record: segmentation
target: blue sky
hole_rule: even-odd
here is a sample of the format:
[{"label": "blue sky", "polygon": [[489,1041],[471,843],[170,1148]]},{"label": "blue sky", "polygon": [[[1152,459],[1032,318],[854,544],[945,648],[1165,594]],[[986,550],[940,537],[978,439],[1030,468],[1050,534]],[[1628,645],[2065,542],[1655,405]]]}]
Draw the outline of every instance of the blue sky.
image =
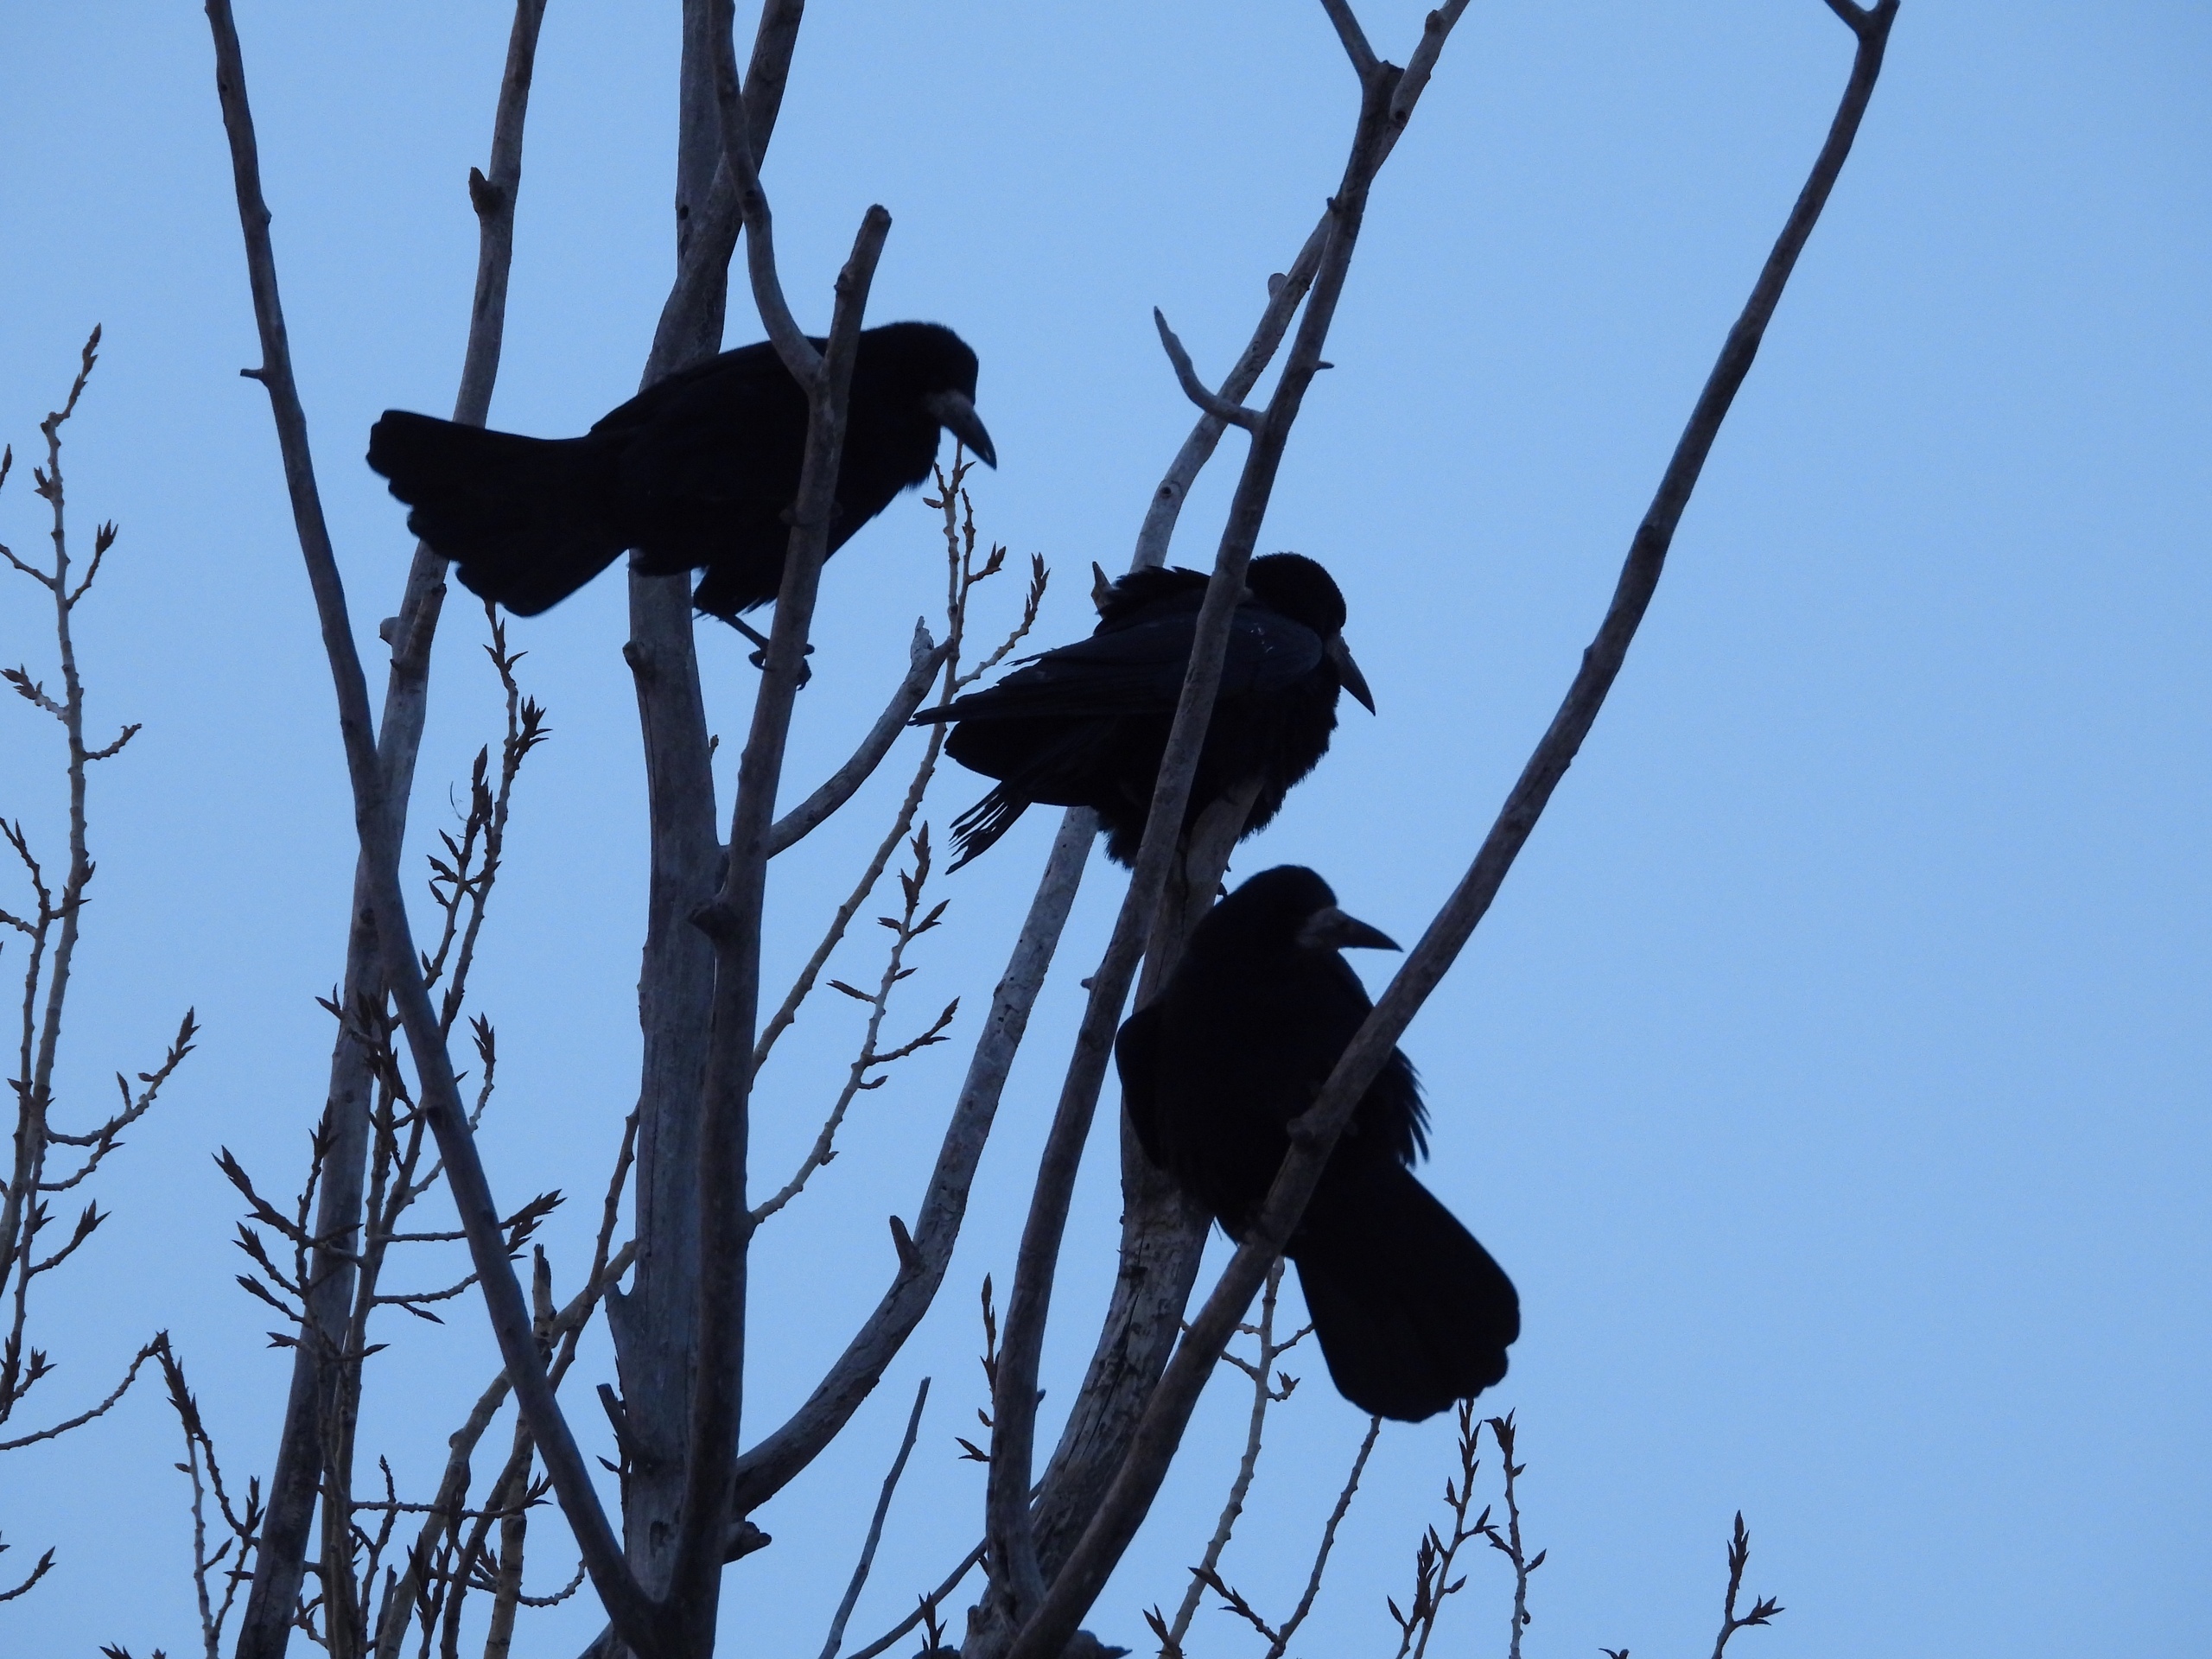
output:
[{"label": "blue sky", "polygon": [[[1717,1625],[1723,1541],[1740,1507],[1755,1532],[1748,1588],[1790,1610],[1742,1652],[1802,1656],[2198,1651],[2207,1614],[2207,277],[2212,24],[2200,7],[1907,3],[1885,80],[1678,538],[1643,638],[1590,741],[1489,918],[1408,1039],[1437,1120],[1429,1181],[1491,1246],[1521,1287],[1528,1328],[1489,1409],[1517,1408],[1534,1545],[1532,1654],[1683,1651]],[[340,959],[351,810],[264,398],[237,370],[257,360],[204,22],[196,10],[86,2],[11,18],[0,89],[0,430],[29,459],[87,330],[106,350],[65,455],[79,535],[113,517],[123,535],[79,613],[94,726],[142,721],[134,745],[95,778],[100,865],[73,995],[68,1099],[96,1110],[114,1070],[141,1070],[194,1004],[207,1027],[168,1100],[98,1189],[111,1220],[34,1327],[65,1368],[41,1389],[48,1416],[99,1395],[156,1327],[175,1336],[227,1467],[265,1466],[286,1357],[263,1345],[267,1320],[231,1280],[237,1202],[209,1155],[225,1146],[288,1191],[320,1098]],[[1462,868],[1553,709],[1727,323],[1796,194],[1850,57],[1847,31],[1815,0],[1475,8],[1379,188],[1262,542],[1330,565],[1380,715],[1348,709],[1334,753],[1241,855],[1313,864],[1351,908],[1402,938],[1415,932]],[[1149,309],[1165,308],[1202,370],[1219,373],[1334,184],[1355,104],[1319,7],[816,9],[766,175],[787,288],[804,322],[872,200],[895,217],[871,315],[959,328],[983,361],[979,404],[1002,459],[976,488],[984,535],[1056,572],[1039,636],[1083,631],[1089,563],[1123,564],[1152,485],[1188,427]],[[361,442],[385,406],[449,405],[475,252],[466,169],[483,161],[506,22],[499,7],[245,5],[241,22],[275,236],[324,495],[367,653],[410,544]],[[635,1085],[634,985],[644,880],[634,706],[618,582],[517,625],[554,739],[531,760],[487,937],[478,1005],[499,1024],[505,1078],[484,1138],[496,1187],[596,1192]],[[570,432],[633,390],[670,270],[674,7],[554,0],[531,112],[505,365],[493,422]],[[850,1434],[760,1518],[778,1541],[733,1571],[730,1615],[760,1651],[817,1646],[921,1375],[937,1379],[919,1447],[853,1630],[865,1641],[974,1540],[982,1483],[954,1459],[981,1397],[976,1287],[1009,1276],[1028,1174],[1121,876],[1094,865],[938,1306]],[[0,1487],[7,1565],[48,1544],[60,1564],[33,1596],[0,1609],[0,1648],[192,1642],[176,1431],[154,1392],[58,1446],[9,1455]],[[890,1268],[882,1217],[909,1214],[961,1066],[957,1040],[863,1099],[845,1154],[762,1237],[750,1383],[753,1433],[777,1421],[872,1303]],[[830,565],[791,766],[796,787],[841,758],[942,592],[930,513],[896,505]],[[1404,1598],[1420,1529],[1437,1516],[1448,1432],[1394,1428],[1380,1446],[1298,1652],[1394,1647],[1385,1593]],[[1227,1576],[1277,1613],[1304,1565],[1363,1425],[1309,1360],[1281,1411]],[[393,1332],[364,1442],[420,1489],[489,1375],[477,1322]],[[1179,1596],[1233,1465],[1240,1396],[1224,1373],[1192,1446],[1091,1623],[1139,1646],[1141,1608]],[[980,1008],[1050,837],[1048,814],[941,889],[954,902],[904,1007]],[[419,842],[493,733],[496,690],[465,606],[449,607],[413,827]],[[771,978],[798,961],[896,803],[889,776],[779,867]],[[1047,1433],[1087,1358],[1115,1237],[1109,1158],[1085,1169],[1046,1361]],[[855,1040],[843,1008],[812,1007],[764,1086],[762,1182],[803,1153]],[[28,708],[0,714],[0,809],[53,843],[59,764]],[[1471,1562],[1453,1644],[1503,1650],[1506,1576]],[[51,644],[27,583],[0,589],[0,656],[48,673]],[[753,680],[732,645],[702,635],[715,728],[740,730]],[[1175,556],[1209,559],[1236,455],[1195,493]],[[0,498],[0,538],[29,553],[44,528],[22,470]],[[1421,9],[1361,7],[1378,52],[1402,60]],[[572,1605],[528,1636],[533,1652],[570,1652],[590,1632]],[[572,1284],[590,1227],[582,1201],[550,1230]],[[1210,1610],[1193,1651],[1236,1656],[1249,1633]],[[940,825],[977,792],[948,773],[927,810]],[[534,1587],[565,1578],[571,1560],[545,1538]],[[848,978],[879,970],[873,941],[838,958]]]}]

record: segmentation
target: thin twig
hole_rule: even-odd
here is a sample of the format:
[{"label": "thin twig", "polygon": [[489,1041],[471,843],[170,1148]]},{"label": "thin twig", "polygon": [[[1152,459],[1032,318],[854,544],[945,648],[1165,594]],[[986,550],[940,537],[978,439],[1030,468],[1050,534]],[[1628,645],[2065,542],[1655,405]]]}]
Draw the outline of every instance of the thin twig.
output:
[{"label": "thin twig", "polygon": [[973,1568],[981,1562],[986,1552],[986,1543],[980,1541],[931,1593],[920,1598],[916,1611],[877,1640],[850,1656],[850,1659],[875,1659],[931,1615]]},{"label": "thin twig", "polygon": [[56,1438],[100,1417],[118,1404],[136,1380],[146,1359],[166,1350],[165,1332],[141,1348],[135,1355],[120,1382],[100,1402],[69,1419],[29,1435],[0,1442],[0,1452],[12,1451]]},{"label": "thin twig", "polygon": [[1740,1510],[1735,1515],[1732,1536],[1728,1551],[1729,1575],[1724,1605],[1724,1618],[1712,1658],[1721,1659],[1728,1642],[1737,1630],[1770,1624],[1772,1618],[1785,1610],[1773,1599],[1757,1599],[1750,1613],[1738,1619],[1735,1608],[1750,1551],[1749,1535]]},{"label": "thin twig", "polygon": [[950,651],[950,643],[940,646],[931,640],[925,626],[918,620],[910,652],[910,669],[885,709],[849,759],[821,785],[772,825],[769,838],[770,856],[780,854],[810,832],[843,804],[873,773],[922,702],[937,671]]},{"label": "thin twig", "polygon": [[[448,1459],[418,1543],[408,1554],[409,1564],[378,1624],[376,1659],[397,1659],[409,1611],[421,1588],[420,1564],[429,1560],[441,1534],[449,1534],[458,1524],[474,1449],[510,1395],[509,1381],[504,1371],[486,1386],[461,1426],[448,1438]],[[628,1243],[601,1264],[595,1252],[595,1270],[574,1298],[556,1314],[550,1333],[561,1349],[548,1376],[556,1387],[573,1359],[578,1340],[607,1287],[626,1272],[635,1255],[635,1243]],[[610,1204],[619,1193],[620,1172],[626,1167],[634,1131],[626,1125],[623,1157],[618,1160],[618,1183],[611,1191]]]},{"label": "thin twig", "polygon": [[916,1441],[931,1379],[921,1379],[898,1452],[884,1481],[858,1562],[830,1624],[820,1659],[836,1659],[849,1620],[866,1582],[897,1485]]},{"label": "thin twig", "polygon": [[1153,312],[1158,334],[1183,390],[1192,403],[1214,418],[1241,427],[1249,432],[1257,432],[1263,417],[1261,413],[1210,390],[1198,377],[1188,353],[1157,306]]},{"label": "thin twig", "polygon": [[893,990],[912,970],[903,967],[906,949],[917,938],[938,925],[948,901],[941,901],[918,920],[923,890],[931,869],[927,825],[913,837],[914,872],[900,874],[906,899],[901,915],[878,918],[893,931],[893,942],[877,988],[872,996],[834,980],[831,986],[869,1004],[860,1052],[849,1066],[847,1078],[811,1147],[790,1180],[752,1213],[755,1226],[784,1207],[802,1192],[812,1174],[836,1156],[835,1138],[857,1093],[880,1087],[887,1078],[871,1074],[925,1047],[946,1040],[942,1033],[950,1025],[959,1004],[957,997],[923,1034],[887,1052],[878,1048],[880,1030]]},{"label": "thin twig", "polygon": [[1305,1334],[1305,1331],[1279,1346],[1274,1340],[1276,1305],[1283,1269],[1280,1261],[1268,1274],[1262,1294],[1261,1313],[1257,1325],[1245,1330],[1257,1338],[1259,1357],[1255,1363],[1225,1350],[1223,1358],[1245,1372],[1254,1384],[1244,1449],[1215,1529],[1166,1638],[1168,1643],[1179,1649],[1199,1605],[1207,1578],[1215,1573],[1241,1514],[1256,1470],[1268,1405],[1289,1395],[1294,1380],[1285,1377],[1279,1395],[1270,1376],[1276,1360]]},{"label": "thin twig", "polygon": [[[931,1302],[960,1230],[968,1194],[1010,1067],[1069,911],[1095,830],[1090,812],[1079,810],[1075,828],[1064,828],[980,1032],[968,1074],[947,1126],[908,1252],[902,1249],[892,1286],[800,1411],[740,1458],[735,1503],[741,1515],[771,1496],[817,1456],[871,1390]],[[925,503],[943,512],[947,556],[947,645],[940,696],[949,701],[978,671],[962,671],[960,657],[975,589],[1004,567],[1004,547],[994,545],[979,564],[973,505],[963,485],[969,463],[957,453],[952,468],[938,470],[938,495]],[[936,765],[944,728],[936,726],[895,824],[755,1048],[755,1069],[765,1060],[767,1043],[786,1026],[913,817]],[[1039,559],[1034,561],[1021,619],[984,664],[1009,652],[1035,622],[1046,575]]]},{"label": "thin twig", "polygon": [[1302,1624],[1318,1597],[1338,1530],[1355,1497],[1368,1459],[1378,1437],[1382,1419],[1371,1417],[1347,1478],[1323,1531],[1306,1588],[1291,1618],[1285,1623],[1265,1659],[1281,1659],[1299,1627]]},{"label": "thin twig", "polygon": [[[1531,1620],[1527,1606],[1529,1581],[1534,1572],[1542,1565],[1548,1552],[1541,1550],[1532,1558],[1524,1554],[1516,1483],[1526,1466],[1516,1464],[1514,1414],[1509,1412],[1504,1417],[1487,1420],[1498,1446],[1503,1466],[1503,1494],[1508,1524],[1503,1537],[1495,1525],[1481,1528],[1492,1547],[1506,1555],[1516,1574],[1507,1659],[1520,1659],[1522,1635]],[[1433,1612],[1414,1658],[1423,1659],[1434,1620]],[[1448,1573],[1451,1557],[1447,1554],[1442,1571]],[[1471,1403],[1462,1405],[1463,1413],[1471,1413]]]},{"label": "thin twig", "polygon": [[[753,1066],[757,1076],[781,1033],[792,1024],[828,961],[882,874],[899,842],[907,836],[937,770],[945,739],[945,727],[933,725],[893,822],[849,893],[836,910],[823,934],[776,1011],[765,1024],[754,1049]],[[939,705],[949,702],[976,674],[959,669],[970,602],[976,588],[1002,568],[1003,550],[996,547],[980,569],[974,564],[975,531],[972,504],[962,485],[970,465],[957,454],[950,474],[938,468],[939,495],[925,502],[944,512],[948,569],[945,641],[931,649],[942,672]],[[1002,655],[1033,625],[1043,588],[1041,559],[1025,607],[1023,620],[995,655]],[[928,640],[918,622],[914,650],[918,665]],[[771,831],[772,856],[784,825],[798,816],[796,810]]]},{"label": "thin twig", "polygon": [[[1491,1522],[1488,1505],[1470,1522],[1467,1513],[1471,1505],[1482,1423],[1476,1418],[1472,1401],[1461,1401],[1456,1412],[1458,1472],[1446,1480],[1444,1497],[1452,1522],[1448,1539],[1432,1525],[1424,1529],[1416,1547],[1414,1587],[1406,1609],[1402,1610],[1394,1599],[1386,1597],[1386,1606],[1402,1634],[1395,1659],[1421,1659],[1433,1636],[1445,1601],[1464,1586],[1464,1576],[1455,1579],[1451,1573],[1462,1547],[1480,1535],[1501,1550],[1506,1548]],[[1513,1548],[1519,1549],[1516,1529]]]}]

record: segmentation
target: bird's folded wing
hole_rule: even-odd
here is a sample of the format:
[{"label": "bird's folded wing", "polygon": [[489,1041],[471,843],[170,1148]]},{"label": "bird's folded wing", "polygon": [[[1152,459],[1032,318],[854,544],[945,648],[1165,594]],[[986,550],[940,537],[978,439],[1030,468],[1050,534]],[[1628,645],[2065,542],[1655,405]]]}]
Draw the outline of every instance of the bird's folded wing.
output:
[{"label": "bird's folded wing", "polygon": [[[919,718],[950,720],[1117,715],[1173,710],[1179,696],[1195,632],[1195,616],[1182,613],[1114,630],[1044,653],[993,687]],[[1323,658],[1322,641],[1312,630],[1274,613],[1247,607],[1234,616],[1219,694],[1225,697],[1282,690],[1310,674]]]},{"label": "bird's folded wing", "polygon": [[1139,1010],[1124,1023],[1116,1040],[1116,1060],[1122,1084],[1124,1110],[1147,1155],[1156,1166],[1166,1166],[1159,1124],[1156,1088],[1158,1033],[1157,1005]]}]

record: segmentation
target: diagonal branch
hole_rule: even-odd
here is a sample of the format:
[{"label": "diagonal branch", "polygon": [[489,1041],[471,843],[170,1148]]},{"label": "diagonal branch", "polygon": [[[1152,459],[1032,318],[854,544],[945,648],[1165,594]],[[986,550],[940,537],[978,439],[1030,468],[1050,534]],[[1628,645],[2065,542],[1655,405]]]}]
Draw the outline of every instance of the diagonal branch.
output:
[{"label": "diagonal branch", "polygon": [[1251,432],[1258,431],[1262,417],[1261,413],[1210,390],[1198,375],[1191,357],[1158,307],[1153,309],[1156,327],[1181,387],[1192,402],[1210,416]]},{"label": "diagonal branch", "polygon": [[137,1351],[124,1377],[104,1400],[72,1418],[21,1438],[0,1441],[0,1452],[12,1451],[58,1437],[100,1417],[114,1407],[134,1383],[146,1359],[167,1350],[167,1336],[165,1332]]},{"label": "diagonal branch", "polygon": [[[309,1526],[321,1484],[327,1357],[340,1349],[353,1295],[353,1269],[349,1253],[363,1207],[362,1173],[368,1139],[369,1057],[342,1022],[333,1052],[323,1123],[329,1174],[321,1189],[316,1232],[327,1243],[318,1249],[308,1310],[324,1339],[301,1344],[295,1351],[293,1376],[238,1649],[239,1659],[277,1659],[289,1639]],[[479,221],[480,252],[467,343],[454,404],[455,420],[480,426],[486,419],[499,362],[526,116],[544,0],[518,0],[495,108],[487,176],[471,169],[470,193]],[[425,543],[417,542],[397,613],[379,630],[392,648],[378,743],[387,804],[400,835],[426,714],[430,651],[443,603],[446,562]],[[384,999],[365,872],[356,869],[340,1004],[349,1008]]]},{"label": "diagonal branch", "polygon": [[1025,1616],[1043,1597],[1044,1586],[1029,1508],[1038,1371],[1054,1271],[1079,1161],[1139,954],[1164,892],[1224,659],[1230,624],[1291,428],[1312,379],[1348,271],[1372,177],[1388,148],[1388,102],[1393,78],[1380,75],[1368,82],[1343,182],[1331,203],[1332,226],[1300,327],[1243,471],[1195,630],[1189,666],[1163,755],[1136,865],[1104,959],[1096,975],[1044,1154],[1020,1250],[995,1396],[987,1520],[996,1586],[1011,1592],[1016,1609]]},{"label": "diagonal branch", "polygon": [[851,1659],[875,1659],[932,1614],[936,1607],[957,1587],[960,1581],[982,1560],[987,1547],[980,1541],[931,1593],[919,1598],[918,1608],[889,1632],[851,1656]]},{"label": "diagonal branch", "polygon": [[747,90],[739,79],[727,0],[717,0],[713,31],[715,83],[720,112],[723,163],[735,185],[735,199],[745,231],[748,274],[761,321],[784,365],[804,388],[811,386],[823,373],[823,359],[798,325],[783,293],[774,257],[772,213],[760,179]]},{"label": "diagonal branch", "polygon": [[[1123,1198],[1121,1248],[1115,1286],[1089,1369],[1046,1473],[1036,1523],[1041,1566],[1051,1577],[1103,1492],[1178,1333],[1209,1224],[1145,1159],[1125,1126],[1122,1141]],[[1223,385],[1222,396],[1240,399],[1250,391],[1277,349],[1313,281],[1335,219],[1326,210],[1287,270],[1268,279],[1269,298],[1248,345]],[[1227,427],[1213,415],[1202,415],[1153,494],[1138,537],[1132,568],[1150,568],[1163,564],[1182,506]],[[1380,152],[1388,159],[1467,0],[1452,0],[1427,18],[1422,35],[1391,98]],[[1170,969],[1179,950],[1180,931],[1156,925],[1139,998]],[[1194,859],[1189,879],[1192,893],[1213,890]]]},{"label": "diagonal branch", "polygon": [[950,652],[951,644],[933,645],[925,626],[918,621],[910,654],[910,669],[880,716],[862,740],[853,755],[809,796],[773,823],[769,838],[769,856],[782,853],[821,824],[858,790],[880,764],[923,700],[936,673]]},{"label": "diagonal branch", "polygon": [[1731,331],[1633,542],[1611,607],[1556,716],[1516,785],[1465,877],[1414,950],[1340,1059],[1313,1106],[1294,1127],[1293,1143],[1255,1227],[1237,1251],[1171,1362],[1107,1497],[1038,1611],[1012,1649],[1012,1659],[1050,1659],[1068,1640],[1144,1517],[1217,1354],[1304,1209],[1340,1130],[1415,1014],[1468,939],[1592,724],[1656,586],[1675,530],[1790,274],[1834,187],[1872,93],[1897,0],[1883,0],[1859,44],[1853,67],[1825,144],[1741,315]]},{"label": "diagonal branch", "polygon": [[653,1653],[649,1604],[628,1569],[579,1450],[547,1379],[525,1300],[507,1258],[500,1222],[458,1090],[452,1062],[422,976],[397,874],[399,840],[375,742],[364,676],[313,470],[304,414],[292,371],[238,39],[228,0],[207,0],[217,61],[217,84],[230,146],[263,363],[253,376],[269,391],[296,521],[333,676],[368,891],[385,979],[397,1003],[419,1080],[423,1109],[437,1141],[508,1375],[602,1600],[633,1648]]},{"label": "diagonal branch", "polygon": [[1378,1437],[1382,1419],[1370,1416],[1367,1431],[1360,1444],[1346,1480],[1325,1523],[1305,1590],[1291,1617],[1282,1625],[1264,1659],[1281,1659],[1295,1633],[1309,1614],[1319,1592],[1338,1529],[1357,1491],[1367,1462]]},{"label": "diagonal branch", "polygon": [[835,1659],[842,1641],[845,1629],[868,1575],[894,1492],[916,1440],[931,1382],[926,1376],[920,1382],[899,1451],[885,1478],[859,1560],[847,1589],[834,1616],[820,1659]]},{"label": "diagonal branch", "polygon": [[1348,0],[1322,0],[1323,7],[1333,26],[1358,78],[1364,83],[1378,68],[1377,60]]},{"label": "diagonal branch", "polygon": [[930,1306],[958,1239],[972,1182],[1011,1067],[1072,904],[1097,825],[1088,808],[1067,814],[1012,955],[995,992],[919,1209],[910,1260],[902,1259],[889,1289],[805,1402],[793,1416],[746,1452],[737,1464],[733,1512],[742,1516],[765,1503],[805,1467],[844,1427]]}]

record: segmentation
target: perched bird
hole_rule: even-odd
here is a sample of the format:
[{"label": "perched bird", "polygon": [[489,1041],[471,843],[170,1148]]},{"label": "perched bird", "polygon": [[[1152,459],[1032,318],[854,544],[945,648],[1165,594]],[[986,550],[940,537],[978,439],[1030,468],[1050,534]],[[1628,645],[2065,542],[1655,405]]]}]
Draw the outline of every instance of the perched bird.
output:
[{"label": "perched bird", "polygon": [[[1341,911],[1329,886],[1310,868],[1285,865],[1253,876],[1205,915],[1161,995],[1124,1023],[1116,1045],[1126,1112],[1147,1156],[1239,1241],[1255,1220],[1289,1144],[1285,1126],[1306,1110],[1372,1006],[1340,950],[1350,947],[1397,948],[1384,934]],[[1412,1065],[1395,1051],[1348,1124],[1284,1253],[1295,1264],[1321,1351],[1339,1393],[1366,1413],[1418,1421],[1498,1382],[1507,1370],[1506,1348],[1520,1333],[1517,1293],[1484,1248],[1409,1172],[1427,1149],[1427,1116]]]},{"label": "perched bird", "polygon": [[[367,461],[410,508],[408,528],[456,566],[464,586],[519,614],[535,615],[569,595],[630,548],[642,573],[667,575],[703,568],[693,604],[759,639],[737,616],[775,598],[780,582],[809,425],[806,397],[767,341],[721,353],[660,381],[605,416],[582,437],[547,441],[388,410],[372,429]],[[978,359],[953,332],[936,324],[901,321],[862,331],[858,340],[829,548],[833,552],[900,493],[927,477],[944,428],[980,459],[995,467],[995,450],[973,405]]]},{"label": "perched bird", "polygon": [[[944,747],[954,760],[1001,783],[955,822],[958,868],[994,844],[1032,803],[1095,807],[1108,833],[1107,855],[1124,865],[1134,863],[1188,663],[1208,575],[1194,569],[1170,568],[1133,571],[1096,594],[1102,617],[1090,638],[1035,656],[995,686],[913,716],[913,722],[957,721]],[[1371,694],[1342,636],[1346,608],[1338,585],[1316,561],[1284,552],[1252,559],[1234,619],[1219,690],[1192,788],[1183,832],[1186,836],[1205,806],[1257,776],[1262,785],[1241,835],[1262,829],[1327,750],[1341,688],[1373,712]]]}]

